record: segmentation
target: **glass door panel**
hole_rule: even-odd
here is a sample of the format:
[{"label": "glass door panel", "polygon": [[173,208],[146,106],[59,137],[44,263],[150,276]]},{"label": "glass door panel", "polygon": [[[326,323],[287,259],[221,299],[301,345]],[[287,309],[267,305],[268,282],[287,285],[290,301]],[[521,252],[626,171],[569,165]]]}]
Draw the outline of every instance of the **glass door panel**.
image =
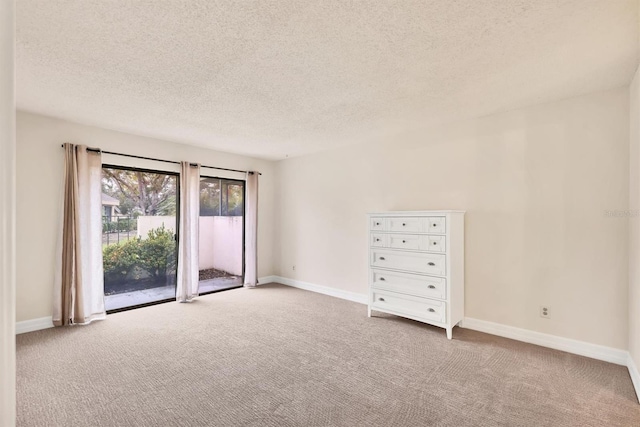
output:
[{"label": "glass door panel", "polygon": [[178,195],[178,174],[105,166],[103,170],[102,182],[103,226],[103,254],[105,289],[105,303],[107,311],[116,311],[175,298],[176,287],[177,243],[176,239]]},{"label": "glass door panel", "polygon": [[238,287],[243,285],[244,263],[244,181],[232,180],[209,177],[202,177],[200,184],[200,226],[199,246],[200,294],[214,292]]}]

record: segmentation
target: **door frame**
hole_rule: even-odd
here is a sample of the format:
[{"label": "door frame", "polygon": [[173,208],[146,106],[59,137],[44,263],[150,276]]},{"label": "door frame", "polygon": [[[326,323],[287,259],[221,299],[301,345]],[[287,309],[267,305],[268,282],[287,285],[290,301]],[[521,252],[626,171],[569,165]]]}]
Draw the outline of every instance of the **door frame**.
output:
[{"label": "door frame", "polygon": [[[109,164],[102,164],[101,168],[106,168],[123,170],[137,172],[151,173],[171,175],[176,177],[176,225],[175,236],[176,248],[178,248],[180,236],[179,234],[180,214],[180,172],[176,172],[150,169],[146,168],[133,167]],[[174,292],[174,298],[169,298],[161,300],[114,309],[105,311],[107,315],[160,304],[177,300]],[[176,278],[175,292],[177,292],[177,272],[178,254],[176,250],[176,270],[175,274]]]},{"label": "door frame", "polygon": [[[244,286],[245,271],[246,249],[246,202],[246,180],[240,179],[227,178],[205,175],[200,174],[200,178],[218,179],[222,181],[234,181],[242,183],[242,198],[243,204],[242,227],[242,269],[241,284],[239,285],[224,289],[213,290],[207,292],[199,293],[199,295],[207,295],[215,293],[222,292],[229,290],[236,289],[240,288]],[[228,197],[227,202],[228,204]]]}]

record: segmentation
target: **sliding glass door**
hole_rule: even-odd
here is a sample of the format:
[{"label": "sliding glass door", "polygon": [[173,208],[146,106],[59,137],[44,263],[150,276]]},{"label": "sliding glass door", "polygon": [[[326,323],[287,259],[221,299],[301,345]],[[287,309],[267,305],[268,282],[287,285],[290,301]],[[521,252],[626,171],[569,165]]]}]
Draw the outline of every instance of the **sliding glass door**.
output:
[{"label": "sliding glass door", "polygon": [[104,166],[102,178],[102,200],[103,230],[102,241],[105,287],[105,303],[107,311],[115,311],[145,305],[175,298],[176,284],[177,243],[176,239],[177,219],[177,208],[179,204],[178,175],[173,173],[108,166]]},{"label": "sliding glass door", "polygon": [[199,286],[200,294],[214,292],[243,286],[244,264],[244,204],[245,190],[244,181],[224,179],[212,177],[201,177],[200,187],[199,258],[200,281]]},{"label": "sliding glass door", "polygon": [[[174,299],[176,290],[177,256],[177,216],[179,208],[178,174],[104,165],[102,179],[102,218],[103,230],[102,241],[105,287],[105,304],[108,312],[112,312]],[[244,215],[245,181],[202,176],[200,184],[199,262],[200,295],[243,286],[244,266]]]}]

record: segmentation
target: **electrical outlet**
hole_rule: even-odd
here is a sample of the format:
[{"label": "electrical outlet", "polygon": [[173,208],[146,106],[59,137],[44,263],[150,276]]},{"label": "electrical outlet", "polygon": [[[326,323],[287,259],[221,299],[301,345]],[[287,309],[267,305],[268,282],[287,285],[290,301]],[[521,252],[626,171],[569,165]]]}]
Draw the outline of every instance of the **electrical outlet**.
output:
[{"label": "electrical outlet", "polygon": [[550,308],[547,306],[541,306],[540,309],[540,316],[543,318],[550,319]]},{"label": "electrical outlet", "polygon": [[296,267],[294,264],[292,267],[292,271],[296,271]]}]

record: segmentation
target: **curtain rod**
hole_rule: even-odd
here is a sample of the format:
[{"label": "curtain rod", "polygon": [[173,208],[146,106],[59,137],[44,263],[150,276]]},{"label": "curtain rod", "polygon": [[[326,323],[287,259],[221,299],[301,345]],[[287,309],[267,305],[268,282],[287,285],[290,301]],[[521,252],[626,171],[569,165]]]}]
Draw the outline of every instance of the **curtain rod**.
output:
[{"label": "curtain rod", "polygon": [[[104,151],[98,148],[87,148],[87,151],[126,157],[139,159],[155,161],[174,164],[181,164],[181,162],[154,158],[142,156],[112,152],[108,151]],[[248,171],[233,169],[201,165],[202,168],[206,168],[220,170],[235,172],[253,174],[253,171]],[[191,163],[191,165],[195,166],[195,163]],[[257,175],[262,175],[259,171]],[[60,146],[64,147],[64,143]]]}]

